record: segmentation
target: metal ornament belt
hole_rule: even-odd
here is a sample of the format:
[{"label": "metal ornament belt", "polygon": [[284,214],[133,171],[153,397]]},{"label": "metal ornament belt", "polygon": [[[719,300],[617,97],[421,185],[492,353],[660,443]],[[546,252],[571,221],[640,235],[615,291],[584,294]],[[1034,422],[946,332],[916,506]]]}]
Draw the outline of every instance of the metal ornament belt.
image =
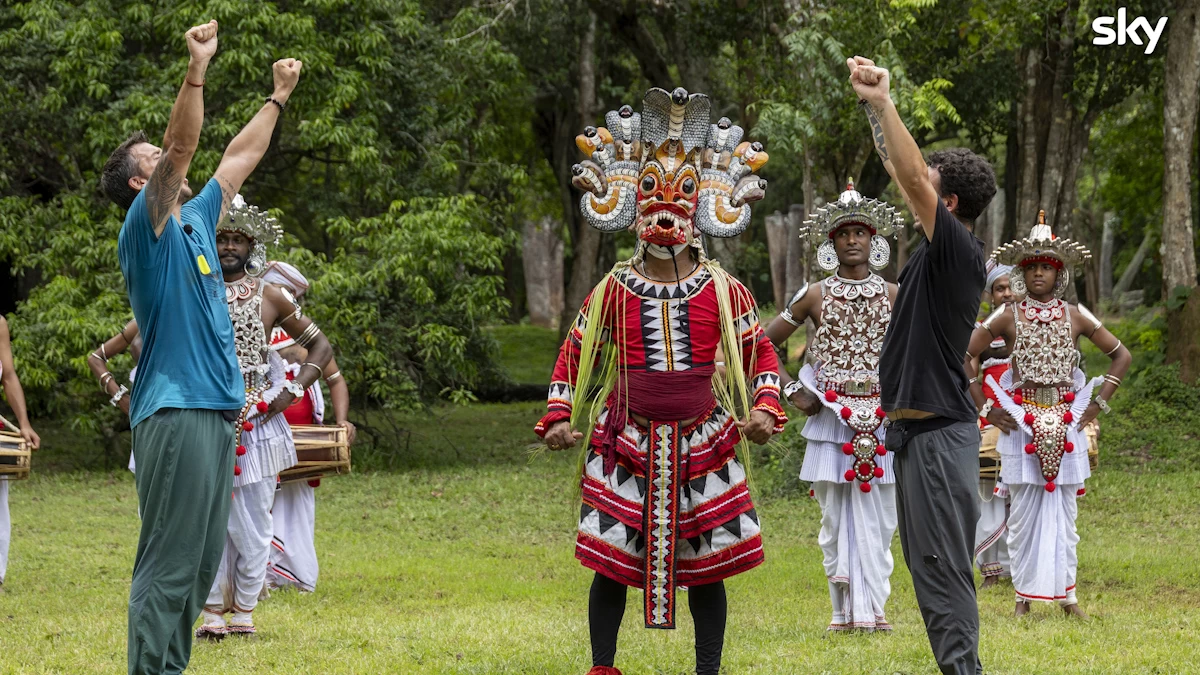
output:
[{"label": "metal ornament belt", "polygon": [[1013,402],[1025,409],[1024,422],[1032,431],[1032,441],[1024,447],[1025,453],[1036,455],[1044,478],[1046,491],[1052,492],[1057,488],[1054,482],[1060,471],[1064,454],[1074,452],[1074,444],[1067,440],[1067,432],[1074,419],[1071,407],[1076,395],[1066,387],[1023,388],[1013,395]]}]

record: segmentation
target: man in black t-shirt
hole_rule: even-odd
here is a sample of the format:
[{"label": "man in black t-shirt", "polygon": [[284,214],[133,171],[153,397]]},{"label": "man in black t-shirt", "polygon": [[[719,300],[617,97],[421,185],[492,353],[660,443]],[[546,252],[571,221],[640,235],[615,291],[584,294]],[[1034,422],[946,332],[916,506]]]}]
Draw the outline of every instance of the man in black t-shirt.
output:
[{"label": "man in black t-shirt", "polygon": [[978,610],[975,593],[972,555],[979,510],[976,495],[980,438],[976,412],[962,364],[974,325],[985,280],[983,243],[972,234],[972,224],[996,193],[995,176],[986,160],[962,148],[932,153],[927,164],[889,96],[889,73],[862,56],[847,60],[852,86],[867,110],[877,150],[925,236],[899,275],[899,292],[880,357],[881,404],[890,421],[884,444],[895,454],[898,526],[903,550],[934,655],[942,673],[960,675],[983,673],[978,657]]}]

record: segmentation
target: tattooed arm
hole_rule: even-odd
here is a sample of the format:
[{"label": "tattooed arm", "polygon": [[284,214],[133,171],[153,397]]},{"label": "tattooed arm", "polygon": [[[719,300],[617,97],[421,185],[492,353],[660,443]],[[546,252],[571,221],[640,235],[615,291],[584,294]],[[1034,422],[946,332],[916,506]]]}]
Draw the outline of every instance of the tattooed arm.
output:
[{"label": "tattooed arm", "polygon": [[908,210],[915,215],[915,211],[903,186],[896,178],[895,171],[880,121],[872,106],[864,100],[859,102],[866,115],[870,126],[875,149],[889,175],[895,183]]},{"label": "tattooed arm", "polygon": [[190,163],[196,151],[203,121],[203,85],[208,64],[217,48],[217,21],[194,27],[187,32],[185,37],[190,55],[186,79],[173,107],[161,151],[156,161],[155,169],[145,186],[148,215],[156,237],[161,236],[169,217],[177,207],[180,191]]},{"label": "tattooed arm", "polygon": [[280,115],[282,105],[286,104],[298,81],[302,65],[301,61],[294,59],[282,59],[273,65],[275,87],[271,98],[281,105],[267,101],[254,117],[230,143],[225,152],[215,175],[221,185],[223,196],[221,216],[227,211],[230,203],[264,155],[269,146],[273,132]]},{"label": "tattooed arm", "polygon": [[918,145],[901,120],[889,93],[889,72],[885,69],[876,67],[871,60],[861,57],[846,60],[852,85],[860,99],[867,101],[879,124],[881,141],[892,169],[891,174],[901,189],[914,216],[923,226],[923,232],[928,239],[933,240],[935,220],[940,199],[930,179],[927,165]]}]

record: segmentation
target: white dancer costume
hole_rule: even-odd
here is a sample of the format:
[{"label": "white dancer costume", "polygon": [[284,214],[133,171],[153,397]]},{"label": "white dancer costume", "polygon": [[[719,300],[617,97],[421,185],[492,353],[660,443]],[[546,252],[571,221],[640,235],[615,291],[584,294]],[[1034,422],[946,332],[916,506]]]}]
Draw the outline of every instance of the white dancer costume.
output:
[{"label": "white dancer costume", "polygon": [[[999,476],[994,480],[980,478],[978,492],[980,499],[980,517],[977,525],[975,545],[976,563],[983,577],[1011,578],[1011,562],[1007,544],[1010,501],[1010,490]],[[1009,370],[1009,359],[988,359],[981,365],[984,373],[997,378]],[[981,417],[981,445],[996,447],[1000,434],[999,430]],[[983,394],[995,403],[996,399],[990,387],[985,385]],[[992,343],[994,349],[1004,348],[1003,339]]]},{"label": "white dancer costume", "polygon": [[[1001,477],[1011,492],[1011,508],[1008,521],[1008,545],[1012,560],[1012,579],[1018,601],[1056,602],[1062,605],[1075,604],[1077,561],[1076,501],[1090,475],[1087,438],[1075,423],[1091,403],[1093,388],[1104,380],[1098,377],[1089,382],[1078,368],[1068,304],[1056,299],[1047,304],[1028,299],[1012,305],[1017,334],[1012,356],[1014,369],[1003,374],[999,382],[990,376],[986,379],[1003,407],[1017,423],[1018,430],[1000,436],[997,447],[1002,459]],[[1014,370],[1029,382],[1072,382],[1068,387],[1013,388]]]},{"label": "white dancer costume", "polygon": [[269,404],[283,390],[286,379],[284,363],[277,354],[267,349],[267,339],[261,317],[263,282],[249,277],[225,285],[233,323],[239,361],[247,385],[248,425],[240,434],[226,544],[218,572],[205,607],[205,628],[212,624],[221,625],[223,613],[234,612],[234,618],[228,628],[229,632],[254,632],[249,616],[266,590],[265,580],[273,532],[271,510],[279,472],[295,464],[296,454],[290,427],[281,413],[264,422],[257,412],[257,400]]},{"label": "white dancer costume", "polygon": [[810,350],[818,364],[804,366],[798,380],[824,403],[824,409],[808,419],[802,432],[807,442],[800,478],[813,484],[813,494],[821,505],[822,524],[819,536],[832,605],[830,630],[892,630],[884,615],[894,563],[890,547],[897,525],[892,453],[881,454],[884,433],[879,407],[878,356],[892,311],[885,281],[874,274],[862,281],[845,280],[835,275],[822,282],[822,321]]},{"label": "white dancer costume", "polygon": [[[296,481],[282,484],[276,493],[272,515],[274,523],[274,537],[271,545],[267,576],[268,586],[273,589],[291,586],[303,592],[313,592],[317,583],[319,568],[315,546],[315,489],[306,481]],[[324,415],[324,398],[318,382],[307,390],[313,406],[312,424],[322,424]],[[293,375],[299,374],[300,364],[287,364],[288,372]]]}]

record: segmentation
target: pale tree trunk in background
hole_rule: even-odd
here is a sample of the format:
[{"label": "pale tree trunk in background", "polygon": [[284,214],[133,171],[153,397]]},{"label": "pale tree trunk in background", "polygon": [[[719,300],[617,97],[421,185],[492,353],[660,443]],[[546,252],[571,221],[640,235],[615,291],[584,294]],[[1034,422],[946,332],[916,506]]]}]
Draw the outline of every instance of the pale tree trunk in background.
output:
[{"label": "pale tree trunk in background", "polygon": [[1035,111],[1038,101],[1037,92],[1038,74],[1041,64],[1041,47],[1028,49],[1025,65],[1025,90],[1021,108],[1021,121],[1020,125],[1021,145],[1020,179],[1018,191],[1018,201],[1015,217],[1017,238],[1026,236],[1035,220],[1039,202],[1038,187],[1038,137]]},{"label": "pale tree trunk in background", "polygon": [[[809,144],[805,143],[803,150],[803,157],[804,169],[802,181],[803,209],[805,219],[814,212],[818,205],[816,201],[815,189],[813,181],[814,161]],[[813,258],[815,254],[808,242],[803,241],[801,247],[802,280],[809,283],[819,277]],[[797,284],[797,289],[803,284]]]},{"label": "pale tree trunk in background", "polygon": [[[705,236],[707,256],[720,262],[721,266],[732,275],[736,277],[737,273],[736,257],[741,248],[740,235],[738,237],[724,238]],[[740,280],[745,284],[749,285],[749,280]]]},{"label": "pale tree trunk in background", "polygon": [[531,323],[539,327],[557,329],[564,311],[563,272],[563,242],[559,234],[562,225],[551,218],[547,217],[537,222],[529,220],[524,223],[522,257],[526,289],[526,301]]},{"label": "pale tree trunk in background", "polygon": [[788,300],[805,282],[806,267],[805,262],[807,248],[801,240],[799,235],[802,224],[806,218],[804,204],[791,204],[785,218],[787,237],[787,247],[788,255],[786,269],[786,291]]},{"label": "pale tree trunk in background", "polygon": [[787,229],[785,218],[780,212],[776,212],[765,217],[765,221],[774,304],[777,311],[781,311],[786,303],[788,290],[787,277],[788,252]]},{"label": "pale tree trunk in background", "polygon": [[[581,221],[572,243],[573,265],[560,327],[560,332],[570,325],[599,276],[596,267],[600,241],[600,232]],[[581,132],[586,126],[596,125],[595,60],[595,42],[597,18],[594,12],[589,12],[589,24],[581,40],[579,60],[579,106],[580,118],[578,128]]]},{"label": "pale tree trunk in background", "polygon": [[1098,265],[1099,269],[1099,294],[1101,299],[1107,303],[1113,300],[1113,277],[1112,260],[1115,241],[1116,219],[1115,214],[1106,211],[1103,216],[1103,227],[1101,251]]},{"label": "pale tree trunk in background", "polygon": [[1178,0],[1176,14],[1170,22],[1167,43],[1164,90],[1164,157],[1162,254],[1164,291],[1170,300],[1178,287],[1191,289],[1190,297],[1182,306],[1168,302],[1167,361],[1180,363],[1181,377],[1187,382],[1195,382],[1200,375],[1200,297],[1196,277],[1197,272],[1192,221],[1192,204],[1191,183],[1196,167],[1192,164],[1200,83],[1200,13],[1194,0]]},{"label": "pale tree trunk in background", "polygon": [[[1072,124],[1075,112],[1069,97],[1072,72],[1074,33],[1074,2],[1070,0],[1062,14],[1062,25],[1060,32],[1062,39],[1055,66],[1051,98],[1051,119],[1045,152],[1045,161],[1039,195],[1038,207],[1046,211],[1046,221],[1057,231],[1060,192],[1065,175]],[[1065,221],[1069,214],[1063,214]]]},{"label": "pale tree trunk in background", "polygon": [[1130,262],[1113,288],[1112,293],[1114,300],[1119,302],[1122,295],[1129,291],[1134,279],[1141,268],[1155,241],[1155,237],[1153,231],[1147,231],[1144,235],[1143,239]]}]

